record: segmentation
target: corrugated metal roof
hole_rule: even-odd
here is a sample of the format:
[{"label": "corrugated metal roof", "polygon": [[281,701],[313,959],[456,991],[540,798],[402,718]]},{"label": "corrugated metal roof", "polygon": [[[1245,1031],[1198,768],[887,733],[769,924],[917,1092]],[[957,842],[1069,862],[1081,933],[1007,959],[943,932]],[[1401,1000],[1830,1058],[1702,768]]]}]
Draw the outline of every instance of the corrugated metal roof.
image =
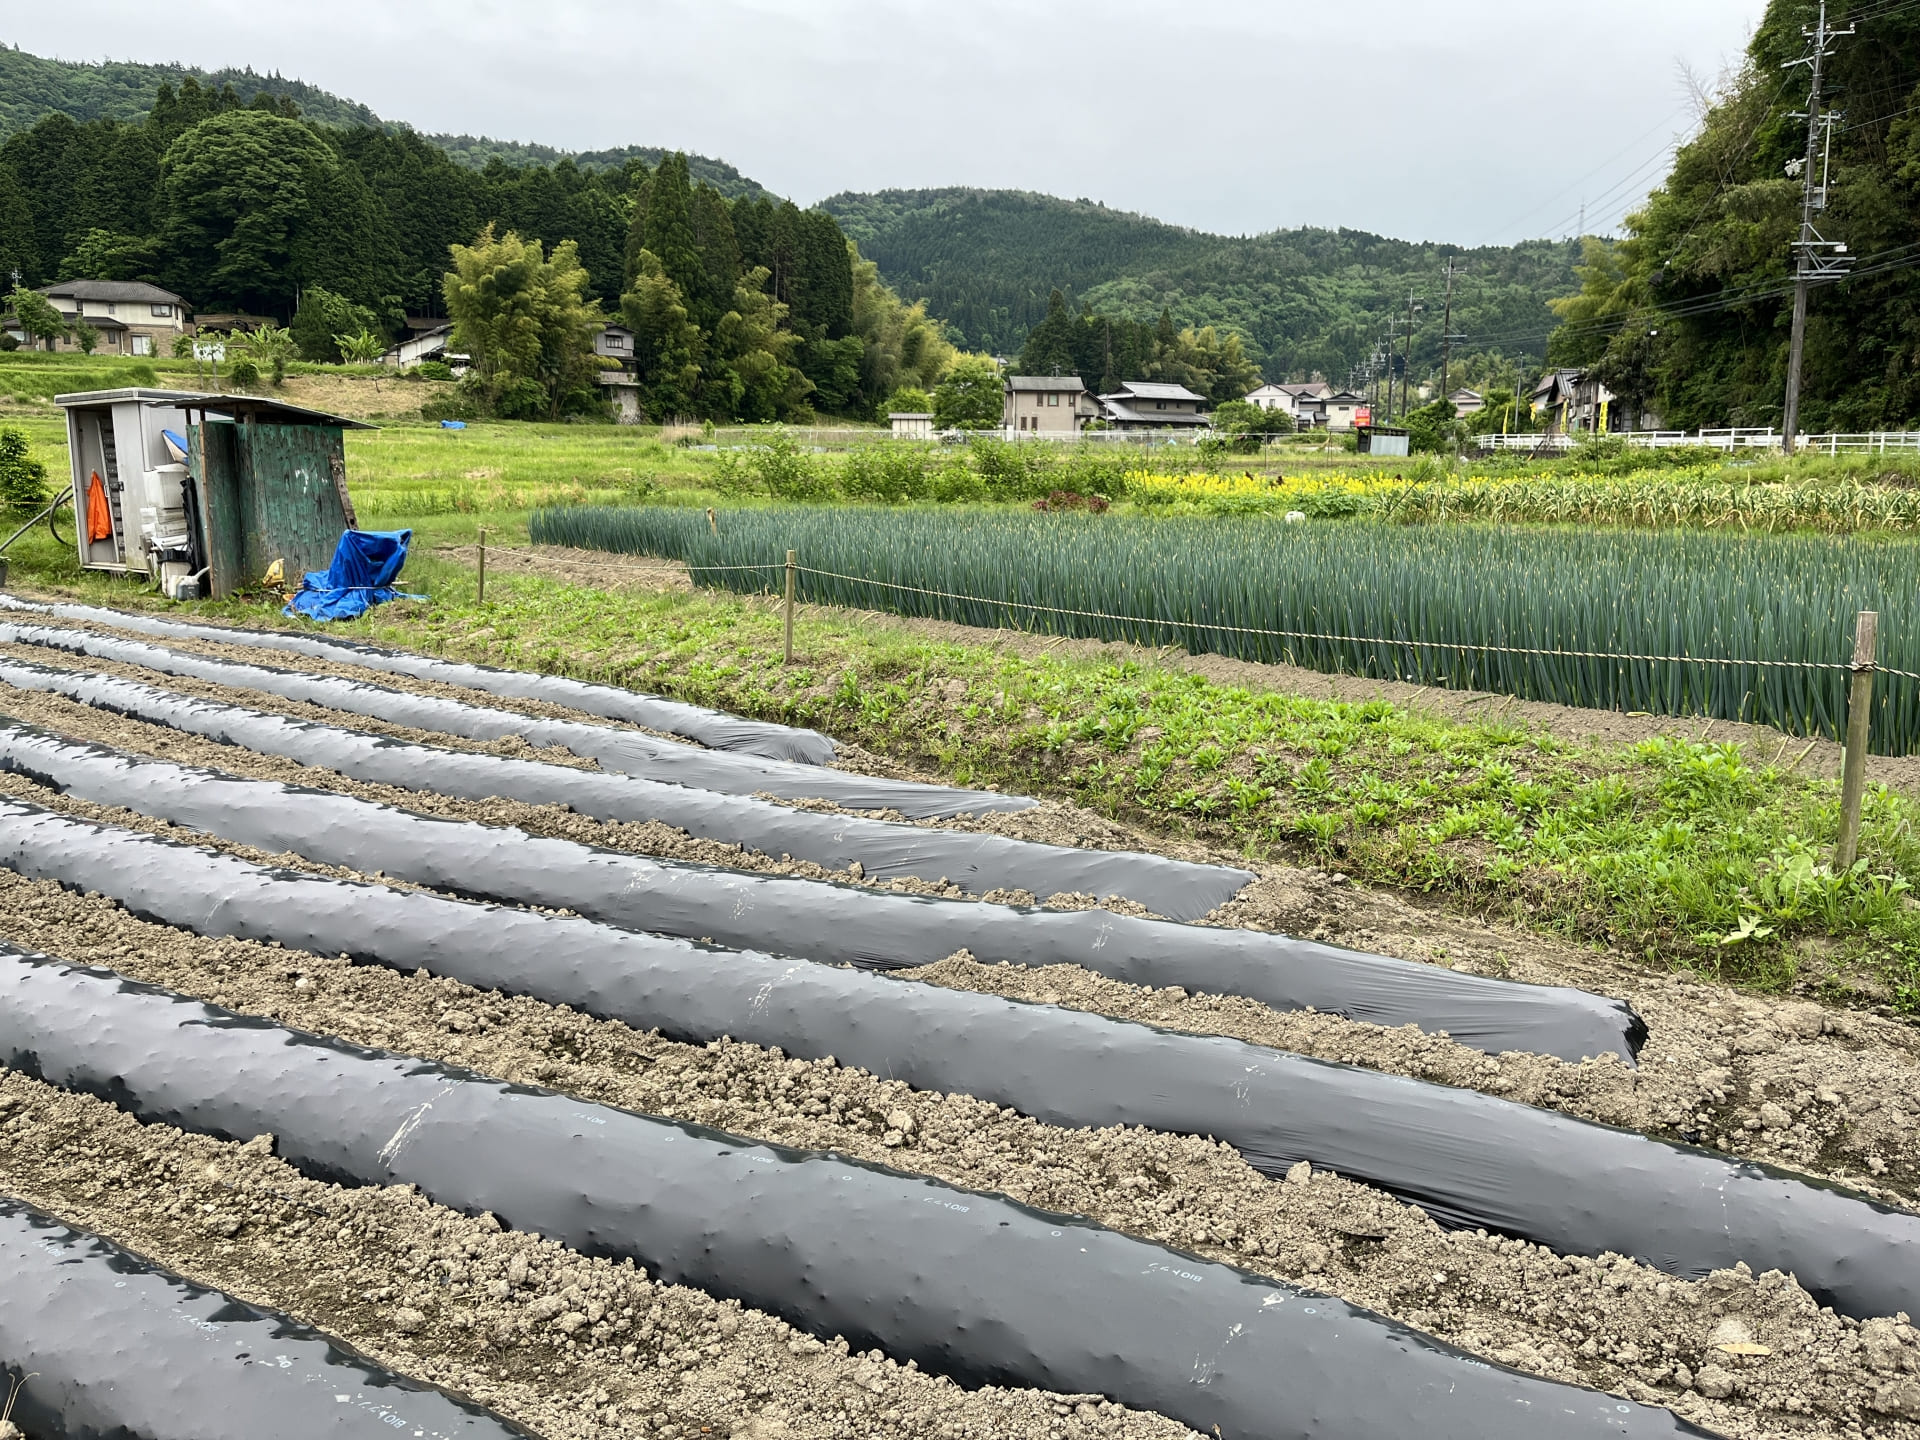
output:
[{"label": "corrugated metal roof", "polygon": [[64,407],[103,405],[125,402],[174,407],[233,418],[336,426],[346,429],[374,429],[379,428],[365,422],[264,397],[245,394],[223,394],[139,388],[122,388],[109,390],[55,395],[54,404]]},{"label": "corrugated metal roof", "polygon": [[1136,399],[1159,400],[1179,400],[1205,403],[1205,398],[1178,384],[1159,382],[1144,382],[1122,381],[1119,391]]},{"label": "corrugated metal roof", "polygon": [[1119,398],[1101,397],[1109,419],[1124,423],[1172,426],[1204,426],[1210,423],[1207,417],[1190,412],[1138,412]]}]

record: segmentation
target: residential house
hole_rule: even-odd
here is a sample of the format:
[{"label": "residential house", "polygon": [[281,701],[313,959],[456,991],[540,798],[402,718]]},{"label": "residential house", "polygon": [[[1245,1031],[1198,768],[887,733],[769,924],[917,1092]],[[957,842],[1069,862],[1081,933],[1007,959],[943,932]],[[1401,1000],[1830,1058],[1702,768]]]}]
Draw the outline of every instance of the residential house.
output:
[{"label": "residential house", "polygon": [[593,348],[602,366],[598,378],[607,399],[613,406],[620,424],[634,424],[643,421],[637,372],[636,332],[620,323],[609,323],[594,337]]},{"label": "residential house", "polygon": [[430,360],[446,363],[453,329],[451,322],[441,321],[436,327],[414,331],[401,341],[384,352],[380,358],[382,364],[405,368]]},{"label": "residential house", "polygon": [[1305,407],[1310,409],[1312,417],[1310,422],[1313,427],[1345,432],[1371,422],[1371,404],[1366,398],[1350,391],[1342,390],[1314,399]]},{"label": "residential house", "polygon": [[1532,409],[1536,417],[1545,416],[1545,433],[1572,435],[1621,431],[1633,429],[1632,416],[1617,402],[1618,398],[1589,372],[1564,369],[1551,372],[1542,379],[1533,392]]},{"label": "residential house", "polygon": [[1485,409],[1485,398],[1481,393],[1469,388],[1461,388],[1452,392],[1449,397],[1453,404],[1456,418],[1465,418],[1479,413]]},{"label": "residential house", "polygon": [[1003,393],[1003,427],[1011,436],[1075,437],[1085,421],[1097,418],[1101,412],[1094,397],[1078,376],[1007,376]]},{"label": "residential house", "polygon": [[1250,393],[1245,399],[1265,410],[1279,410],[1287,414],[1298,428],[1309,428],[1318,421],[1317,403],[1333,393],[1332,387],[1323,381],[1298,383],[1267,383]]},{"label": "residential house", "polygon": [[1660,429],[1660,417],[1650,410],[1634,408],[1631,402],[1615,394],[1590,372],[1563,369],[1549,372],[1533,390],[1531,400],[1533,416],[1544,419],[1545,434],[1608,434]]},{"label": "residential house", "polygon": [[1104,418],[1113,428],[1120,430],[1195,430],[1208,427],[1211,421],[1204,411],[1207,399],[1178,384],[1161,382],[1122,382],[1117,391],[1099,396]]},{"label": "residential house", "polygon": [[193,331],[188,304],[177,294],[144,282],[73,280],[46,287],[39,291],[61,312],[70,332],[56,341],[54,349],[73,352],[81,347],[71,330],[83,322],[97,333],[96,352],[101,354],[149,356],[170,354],[176,336]]}]

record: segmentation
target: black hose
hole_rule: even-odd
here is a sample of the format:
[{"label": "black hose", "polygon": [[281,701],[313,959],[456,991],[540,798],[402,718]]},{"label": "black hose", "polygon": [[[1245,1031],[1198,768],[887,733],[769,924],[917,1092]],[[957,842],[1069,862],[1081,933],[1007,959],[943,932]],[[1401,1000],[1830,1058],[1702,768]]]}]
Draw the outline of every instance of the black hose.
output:
[{"label": "black hose", "polygon": [[1225,1439],[1518,1440],[1701,1435],[1670,1412],[1519,1374],[1465,1355],[1386,1317],[1094,1225],[832,1154],[776,1147],[284,1029],[113,976],[18,952],[0,960],[0,1058],[56,1085],[99,1095],[142,1119],[231,1138],[272,1133],[280,1156],[311,1174],[355,1184],[416,1184],[432,1200],[469,1213],[485,1212],[584,1252],[630,1257],[676,1282],[779,1315],[815,1335],[839,1335],[957,1380],[1106,1395]]},{"label": "black hose", "polygon": [[1068,1129],[1137,1126],[1222,1140],[1271,1177],[1304,1160],[1385,1189],[1451,1224],[1517,1235],[1566,1254],[1625,1254],[1691,1279],[1744,1262],[1754,1271],[1789,1270],[1824,1304],[1860,1317],[1894,1313],[1920,1288],[1916,1218],[1776,1171],[1484,1095],[1308,1059],[1224,1038],[1192,1036],[1073,1011],[632,933],[577,919],[530,914],[257,866],[233,857],[0,801],[0,865],[77,890],[97,889],[148,921],[413,971],[424,967],[480,989],[522,994],[695,1044],[727,1037],[807,1058],[830,1057],[930,1092],[965,1093]]},{"label": "black hose", "polygon": [[1022,887],[1043,896],[1064,892],[1122,895],[1174,920],[1197,920],[1224,903],[1257,877],[1246,871],[1180,862],[1151,854],[1089,850],[816,812],[632,777],[417,745],[182,695],[113,677],[53,668],[0,655],[0,684],[60,695],[92,706],[261,753],[283,756],[363,781],[477,800],[497,797],[537,804],[562,804],[599,821],[661,821],[704,837],[842,870],[858,863],[869,877],[944,877],[973,892]]},{"label": "black hose", "polygon": [[893,809],[913,819],[1028,809],[1037,802],[1025,797],[867,777],[819,767],[700,748],[636,732],[583,723],[541,719],[339,678],[230,662],[82,631],[9,624],[0,626],[0,643],[28,644],[132,664],[172,674],[269,693],[400,724],[483,740],[518,736],[537,746],[562,746],[611,770],[733,795],[769,794],[788,799],[820,798],[857,810]]},{"label": "black hose", "polygon": [[818,731],[747,719],[704,707],[574,679],[443,660],[337,638],[290,632],[196,625],[81,605],[32,605],[34,610],[149,634],[178,636],[281,650],[385,672],[438,681],[505,697],[539,700],[693,739],[713,749],[811,765],[830,765],[836,757],[836,742]]},{"label": "black hose", "polygon": [[5,540],[0,542],[0,555],[4,555],[7,549],[43,519],[47,522],[51,534],[58,540],[57,530],[53,529],[53,518],[58,509],[72,499],[73,490],[69,489],[61,493],[55,500],[41,511],[35,514]]},{"label": "black hose", "polygon": [[1135,918],[1106,911],[1054,911],[892,893],[667,861],[530,836],[514,829],[432,818],[344,796],[136,757],[14,723],[0,724],[0,767],[101,804],[120,806],[243,844],[390,877],[469,898],[564,909],[622,927],[880,970],[933,963],[963,948],[986,963],[1075,964],[1129,983],[1249,996],[1280,1010],[1319,1009],[1382,1025],[1415,1024],[1493,1053],[1516,1049],[1574,1059],[1608,1052],[1629,1060],[1646,1034],[1644,1023],[1621,1001],[1573,989],[1510,982],[1263,933]]},{"label": "black hose", "polygon": [[531,1433],[470,1401],[397,1374],[293,1318],[188,1281],[97,1235],[86,1233],[14,1200],[0,1198],[0,1389],[18,1388],[10,1419],[31,1440],[360,1440],[410,1435],[436,1440],[531,1440]]}]

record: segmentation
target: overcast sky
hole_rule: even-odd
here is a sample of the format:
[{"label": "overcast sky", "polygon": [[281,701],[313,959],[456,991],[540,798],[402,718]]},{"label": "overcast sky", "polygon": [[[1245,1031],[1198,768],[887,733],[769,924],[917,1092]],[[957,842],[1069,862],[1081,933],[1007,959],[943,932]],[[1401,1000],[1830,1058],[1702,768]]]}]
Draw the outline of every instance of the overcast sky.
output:
[{"label": "overcast sky", "polygon": [[1602,6],[1547,7],[1510,0],[1201,0],[1067,4],[1052,0],[334,0],[299,5],[258,0],[0,0],[0,37],[41,55],[277,68],[427,131],[469,132],[586,150],[634,143],[684,148],[725,159],[772,189],[807,204],[839,191],[966,184],[1082,196],[1208,230],[1237,234],[1310,223],[1472,245],[1575,232],[1584,203],[1590,230],[1605,230],[1665,172],[1661,152],[1693,123],[1682,66],[1710,80],[1739,55],[1765,0],[1610,0]]}]

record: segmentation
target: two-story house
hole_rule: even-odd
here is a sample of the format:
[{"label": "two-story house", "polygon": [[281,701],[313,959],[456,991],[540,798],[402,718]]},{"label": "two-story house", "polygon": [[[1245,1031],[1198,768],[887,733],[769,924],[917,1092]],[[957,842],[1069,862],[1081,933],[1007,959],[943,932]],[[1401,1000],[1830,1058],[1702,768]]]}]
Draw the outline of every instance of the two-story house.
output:
[{"label": "two-story house", "polygon": [[1278,410],[1288,415],[1298,428],[1312,428],[1320,419],[1319,403],[1334,393],[1331,386],[1324,382],[1266,383],[1248,394],[1246,400],[1264,410]]},{"label": "two-story house", "polygon": [[1099,404],[1078,376],[1008,376],[1005,381],[1003,393],[1003,429],[1013,436],[1076,436],[1084,422],[1099,417]]},{"label": "two-story house", "polygon": [[73,280],[41,288],[41,293],[60,311],[70,330],[55,342],[55,350],[72,351],[80,349],[75,330],[82,322],[97,332],[96,353],[145,356],[170,354],[176,336],[193,331],[189,308],[182,297],[146,282]]},{"label": "two-story house", "polygon": [[1120,430],[1182,429],[1189,430],[1207,427],[1210,422],[1204,411],[1206,399],[1177,383],[1142,382],[1121,382],[1117,391],[1099,396],[1105,420],[1114,428]]},{"label": "two-story house", "polygon": [[636,333],[621,323],[608,323],[594,338],[593,347],[602,367],[598,377],[606,398],[613,406],[619,422],[625,424],[640,423],[643,418],[637,372]]}]

